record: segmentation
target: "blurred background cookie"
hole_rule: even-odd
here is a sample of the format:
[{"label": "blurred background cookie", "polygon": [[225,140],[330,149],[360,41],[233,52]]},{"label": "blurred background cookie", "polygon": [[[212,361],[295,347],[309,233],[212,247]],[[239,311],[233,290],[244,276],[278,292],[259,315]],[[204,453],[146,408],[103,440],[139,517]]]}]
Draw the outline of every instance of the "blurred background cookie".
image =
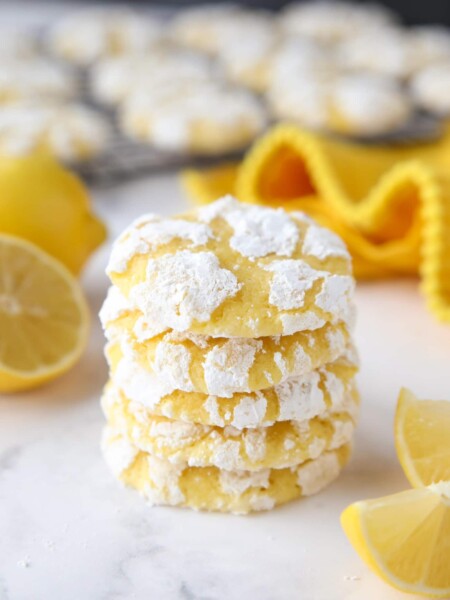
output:
[{"label": "blurred background cookie", "polygon": [[358,136],[365,136],[385,134],[399,129],[407,123],[412,114],[412,105],[408,96],[402,89],[395,80],[382,76],[364,73],[339,76],[332,87],[330,98],[330,116],[329,129],[341,133]]},{"label": "blurred background cookie", "polygon": [[13,58],[0,59],[0,104],[29,98],[42,99],[62,99],[74,96],[77,90],[77,80],[74,74],[67,68],[47,59],[37,57],[32,60]]},{"label": "blurred background cookie", "polygon": [[79,12],[70,13],[54,24],[48,33],[48,44],[53,53],[71,62],[84,65],[89,64],[102,57],[119,55],[129,52],[143,52],[148,50],[160,39],[161,31],[159,21],[145,14],[139,14],[126,7],[115,8],[101,7],[87,9],[80,9]]},{"label": "blurred background cookie", "polygon": [[104,150],[110,133],[110,126],[103,116],[89,108],[75,104],[57,104],[49,103],[41,104],[29,101],[4,106],[0,108],[0,154],[9,155],[24,155],[34,152],[50,154],[65,161],[71,161],[82,160],[96,155]]},{"label": "blurred background cookie", "polygon": [[450,113],[450,61],[439,64],[431,65],[418,72],[411,82],[411,90],[413,98],[419,107],[440,116],[448,116]]},{"label": "blurred background cookie", "polygon": [[209,154],[226,153],[246,147],[266,127],[266,112],[256,97],[243,90],[212,82],[175,82],[133,95],[123,104],[120,121],[124,132],[131,137],[151,144],[158,148],[170,151]]},{"label": "blurred background cookie", "polygon": [[388,8],[378,5],[368,3],[362,4],[337,0],[333,1],[320,0],[315,2],[298,2],[290,4],[283,10],[280,20],[282,26],[287,33],[297,35],[304,35],[321,42],[332,44],[360,33],[365,30],[381,27],[395,22],[395,16]]},{"label": "blurred background cookie", "polygon": [[197,53],[165,48],[157,50],[148,54],[134,54],[104,59],[93,67],[90,74],[90,86],[93,96],[99,101],[108,104],[119,104],[134,93],[147,91],[152,92],[163,84],[212,80],[216,76],[217,72],[209,59]]}]

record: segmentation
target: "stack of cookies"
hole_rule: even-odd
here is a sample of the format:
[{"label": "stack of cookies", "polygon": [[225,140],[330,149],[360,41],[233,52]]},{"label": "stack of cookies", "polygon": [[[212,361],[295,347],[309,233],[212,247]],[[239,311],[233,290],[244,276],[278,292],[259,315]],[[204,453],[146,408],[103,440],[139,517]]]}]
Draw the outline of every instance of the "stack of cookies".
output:
[{"label": "stack of cookies", "polygon": [[141,491],[154,504],[188,506],[199,509],[239,513],[268,509],[298,497],[313,494],[334,480],[348,459],[359,401],[354,379],[358,364],[351,338],[354,284],[349,254],[339,238],[301,213],[240,203],[232,197],[226,197],[181,216],[166,218],[151,214],[136,220],[115,242],[107,270],[112,284],[100,315],[108,340],[106,352],[111,374],[101,402],[108,422],[103,439],[103,452],[113,472],[122,482]]}]

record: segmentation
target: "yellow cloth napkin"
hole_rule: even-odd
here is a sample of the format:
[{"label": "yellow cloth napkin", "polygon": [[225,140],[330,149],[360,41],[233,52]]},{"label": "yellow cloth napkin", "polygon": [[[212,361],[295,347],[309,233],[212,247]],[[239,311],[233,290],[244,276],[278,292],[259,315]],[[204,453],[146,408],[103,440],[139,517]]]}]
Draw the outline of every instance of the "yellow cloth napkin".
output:
[{"label": "yellow cloth napkin", "polygon": [[422,288],[431,311],[442,321],[450,321],[450,126],[438,141],[411,145],[373,146],[339,141],[305,131],[293,125],[282,124],[273,128],[254,145],[240,164],[226,165],[201,172],[192,170],[183,172],[183,185],[194,203],[208,203],[230,192],[243,201],[305,211],[321,223],[337,232],[346,242],[353,256],[356,277],[375,278],[418,273],[422,280]]}]

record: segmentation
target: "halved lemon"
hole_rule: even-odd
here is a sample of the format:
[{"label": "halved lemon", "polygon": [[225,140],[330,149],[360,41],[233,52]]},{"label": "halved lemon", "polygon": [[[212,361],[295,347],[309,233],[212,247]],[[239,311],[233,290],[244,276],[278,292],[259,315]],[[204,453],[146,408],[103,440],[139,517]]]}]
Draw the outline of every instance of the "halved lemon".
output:
[{"label": "halved lemon", "polygon": [[450,596],[450,482],[442,482],[422,489],[415,489],[372,500],[361,501],[351,505],[342,513],[341,520],[344,531],[352,544],[361,557],[373,571],[388,583],[402,591],[431,597],[444,598]]},{"label": "halved lemon", "polygon": [[0,392],[10,392],[32,388],[52,379],[68,370],[78,359],[87,343],[89,326],[89,311],[80,286],[65,266],[29,242],[7,235],[0,235]]},{"label": "halved lemon", "polygon": [[403,469],[412,486],[421,487],[440,481],[450,481],[450,401],[419,400],[408,390],[403,388],[399,395],[395,420],[395,439],[397,454]]}]

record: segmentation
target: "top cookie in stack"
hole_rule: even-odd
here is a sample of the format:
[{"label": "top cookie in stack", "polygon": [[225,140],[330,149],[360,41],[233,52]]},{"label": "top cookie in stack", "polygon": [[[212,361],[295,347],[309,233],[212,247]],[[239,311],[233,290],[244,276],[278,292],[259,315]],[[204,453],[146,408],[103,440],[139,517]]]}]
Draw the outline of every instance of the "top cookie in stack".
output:
[{"label": "top cookie in stack", "polygon": [[357,369],[351,338],[353,280],[350,258],[342,240],[301,213],[253,206],[228,197],[189,213],[168,219],[148,214],[132,224],[115,243],[107,270],[113,284],[100,315],[109,341],[107,355],[112,374],[102,402],[109,424],[103,442],[108,462],[122,481],[139,489],[155,503],[184,505],[196,508],[237,512],[265,509],[299,496],[316,492],[335,477],[347,458],[359,400],[353,379]]},{"label": "top cookie in stack", "polygon": [[231,197],[226,198],[182,216],[169,219],[152,215],[144,216],[127,229],[115,244],[108,266],[108,273],[112,282],[141,313],[145,322],[162,330],[186,331],[214,337],[252,337],[289,335],[299,331],[316,329],[326,324],[348,319],[354,285],[349,255],[342,241],[328,230],[320,227],[302,213],[278,210],[240,203]]}]

